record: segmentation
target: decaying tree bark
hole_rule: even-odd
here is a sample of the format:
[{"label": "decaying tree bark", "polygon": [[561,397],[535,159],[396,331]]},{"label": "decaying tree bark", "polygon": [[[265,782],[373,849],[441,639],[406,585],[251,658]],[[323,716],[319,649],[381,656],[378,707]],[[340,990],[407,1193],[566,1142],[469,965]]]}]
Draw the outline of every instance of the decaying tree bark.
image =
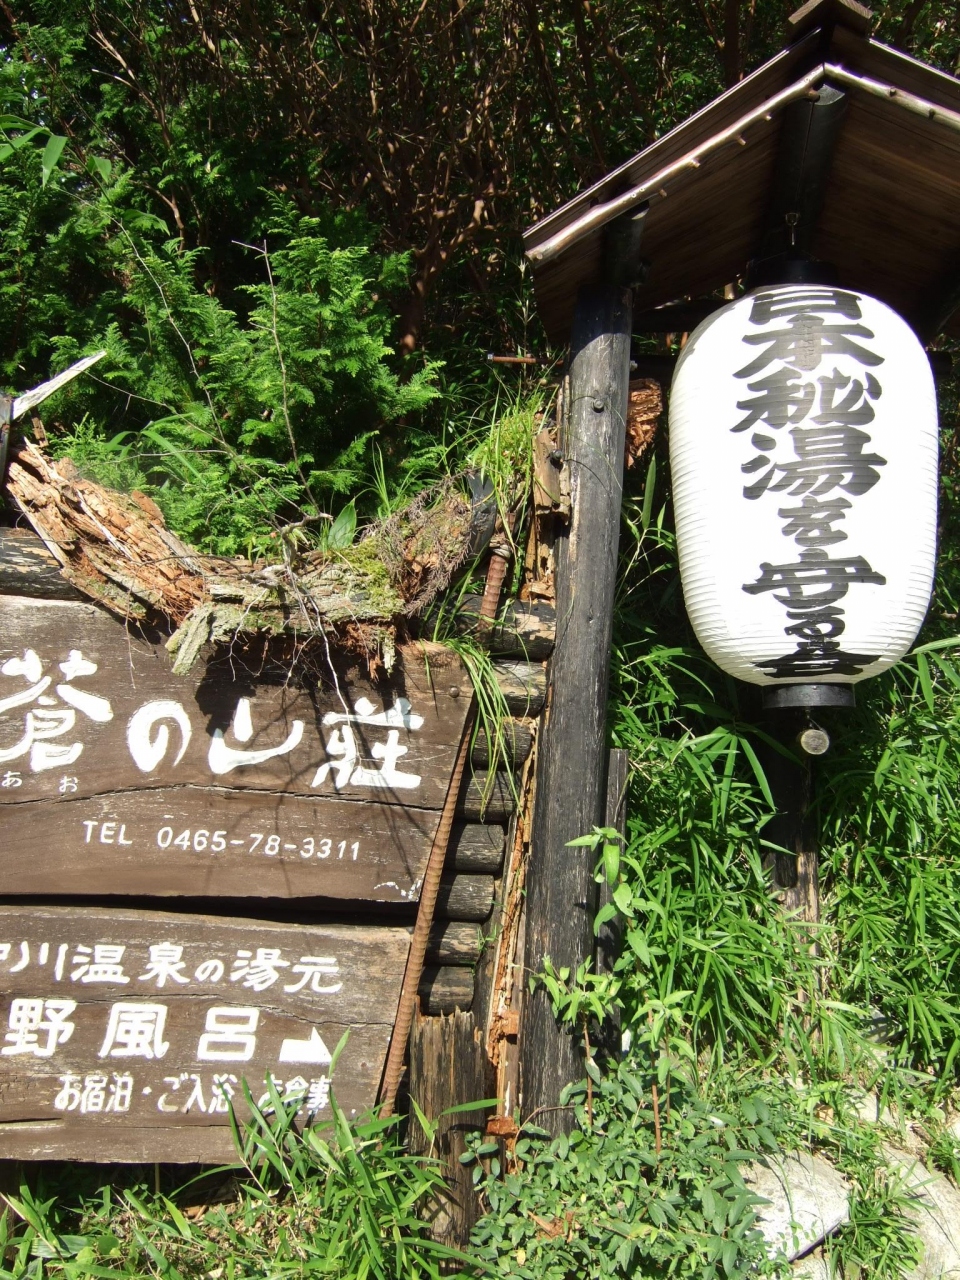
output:
[{"label": "decaying tree bark", "polygon": [[31,442],[20,442],[12,451],[6,487],[18,507],[61,566],[63,577],[84,593],[125,619],[143,621],[167,620],[175,628],[168,643],[176,672],[188,672],[205,644],[231,642],[241,634],[284,635],[305,642],[329,635],[390,668],[398,629],[442,588],[469,553],[472,510],[453,482],[439,486],[431,501],[421,494],[410,509],[377,527],[345,552],[299,554],[280,531],[277,563],[255,564],[246,559],[205,556],[190,549],[167,528],[158,506],[142,493],[120,494],[81,477],[69,460],[51,461]]},{"label": "decaying tree bark", "polygon": [[635,379],[630,381],[627,413],[625,465],[628,469],[637,464],[654,440],[659,420],[663,410],[663,394],[660,382],[653,379]]}]

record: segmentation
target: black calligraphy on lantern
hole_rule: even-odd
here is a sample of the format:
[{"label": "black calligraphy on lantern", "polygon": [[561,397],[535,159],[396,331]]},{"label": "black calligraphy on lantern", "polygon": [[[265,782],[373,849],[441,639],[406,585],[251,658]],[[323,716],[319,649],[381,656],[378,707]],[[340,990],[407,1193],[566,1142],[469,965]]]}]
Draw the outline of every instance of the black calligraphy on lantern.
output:
[{"label": "black calligraphy on lantern", "polygon": [[[773,679],[799,681],[832,676],[856,676],[879,656],[845,651],[841,638],[846,628],[844,601],[850,589],[885,585],[886,579],[860,554],[832,554],[832,549],[849,539],[844,523],[854,501],[875,486],[887,461],[873,450],[869,430],[883,389],[874,371],[884,360],[866,344],[876,336],[863,322],[859,294],[813,285],[802,289],[760,291],[754,296],[748,321],[764,331],[744,334],[743,343],[757,354],[733,376],[746,381],[747,395],[736,404],[745,415],[732,429],[735,434],[749,431],[755,454],[742,465],[745,499],[777,501],[784,534],[799,548],[794,558],[779,564],[761,562],[759,577],[741,588],[751,596],[771,595],[785,609],[785,634],[796,647],[781,656],[756,663]],[[853,373],[843,372],[833,362],[841,357],[857,366]]]}]

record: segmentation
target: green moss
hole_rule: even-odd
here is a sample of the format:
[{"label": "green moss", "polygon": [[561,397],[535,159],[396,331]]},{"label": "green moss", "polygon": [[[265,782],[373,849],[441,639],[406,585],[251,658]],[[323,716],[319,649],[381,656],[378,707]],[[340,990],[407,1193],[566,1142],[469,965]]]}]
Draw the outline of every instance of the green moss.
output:
[{"label": "green moss", "polygon": [[304,575],[303,586],[321,598],[332,588],[350,602],[341,609],[334,607],[330,615],[333,621],[350,618],[390,620],[404,612],[405,602],[390,574],[378,538],[373,537],[361,540],[338,552],[315,573]]}]

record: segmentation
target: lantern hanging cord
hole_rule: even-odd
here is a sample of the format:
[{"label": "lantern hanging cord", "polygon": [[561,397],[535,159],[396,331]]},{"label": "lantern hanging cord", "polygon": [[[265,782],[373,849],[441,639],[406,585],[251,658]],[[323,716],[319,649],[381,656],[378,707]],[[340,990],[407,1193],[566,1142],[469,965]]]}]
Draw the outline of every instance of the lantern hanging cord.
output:
[{"label": "lantern hanging cord", "polygon": [[529,250],[526,255],[536,267],[541,267],[556,259],[585,235],[605,225],[618,216],[654,198],[666,198],[665,183],[701,168],[704,159],[729,144],[743,145],[743,133],[753,125],[771,120],[773,116],[789,104],[814,92],[825,80],[831,80],[887,101],[907,111],[960,132],[960,113],[890,85],[848,71],[837,64],[823,63],[788,88],[771,97],[699,146],[615,198],[595,206],[551,237]]}]

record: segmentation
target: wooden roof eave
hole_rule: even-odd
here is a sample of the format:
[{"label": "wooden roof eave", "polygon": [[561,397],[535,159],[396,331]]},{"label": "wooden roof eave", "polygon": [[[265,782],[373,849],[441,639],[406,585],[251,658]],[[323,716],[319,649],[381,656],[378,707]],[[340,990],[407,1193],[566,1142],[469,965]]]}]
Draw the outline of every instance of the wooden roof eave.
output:
[{"label": "wooden roof eave", "polygon": [[606,175],[595,184],[531,226],[524,232],[524,248],[528,254],[577,219],[586,210],[602,204],[645,181],[659,170],[670,165],[795,81],[806,68],[815,64],[819,41],[817,32],[812,32],[797,44],[785,50],[646,148]]},{"label": "wooden roof eave", "polygon": [[761,102],[756,106],[675,159],[647,174],[633,186],[615,196],[582,209],[577,219],[560,228],[551,236],[528,248],[527,255],[535,266],[545,266],[573,246],[587,234],[611,221],[619,215],[652,198],[662,198],[661,193],[667,183],[696,171],[721,148],[743,144],[745,134],[754,126],[771,120],[774,114],[790,103],[810,93],[827,73],[825,65],[819,62],[807,74]]},{"label": "wooden roof eave", "polygon": [[[759,139],[756,127],[776,121],[778,110],[825,78],[856,100],[874,102],[876,115],[915,133],[918,153],[939,147],[954,157],[960,132],[960,81],[878,43],[838,27],[828,42],[817,29],[713,103],[527,232],[526,243],[541,312],[551,338],[563,342],[577,289],[598,275],[603,225],[629,208],[649,208],[644,233],[645,256],[652,260],[650,281],[636,292],[638,306],[658,306],[684,296],[702,295],[738,276],[757,246],[750,242],[764,216],[764,192],[758,185],[757,163],[772,165],[779,131],[776,125]],[[917,216],[942,228],[942,233],[930,240],[925,291],[936,293],[943,271],[960,259],[960,222],[954,236],[952,211],[960,202],[960,178],[955,192],[949,174],[937,175],[945,191],[934,198],[928,189]],[[729,191],[723,192],[725,222],[720,243],[691,219],[691,209],[708,188],[715,188],[718,156],[729,179]],[[664,256],[689,258],[676,234],[685,221],[698,251],[697,270],[676,262],[664,269]],[[904,305],[917,294],[916,281],[898,281],[893,273],[889,279],[891,305]],[[876,256],[898,257],[895,225],[884,243],[871,246]],[[664,184],[669,181],[670,214],[678,214],[677,228],[659,212]],[[753,175],[747,209],[747,193],[737,189],[744,164]],[[751,130],[748,146],[738,146],[737,131]],[[903,153],[891,156],[891,166],[908,163]],[[897,173],[877,176],[879,183],[899,180]]]}]

